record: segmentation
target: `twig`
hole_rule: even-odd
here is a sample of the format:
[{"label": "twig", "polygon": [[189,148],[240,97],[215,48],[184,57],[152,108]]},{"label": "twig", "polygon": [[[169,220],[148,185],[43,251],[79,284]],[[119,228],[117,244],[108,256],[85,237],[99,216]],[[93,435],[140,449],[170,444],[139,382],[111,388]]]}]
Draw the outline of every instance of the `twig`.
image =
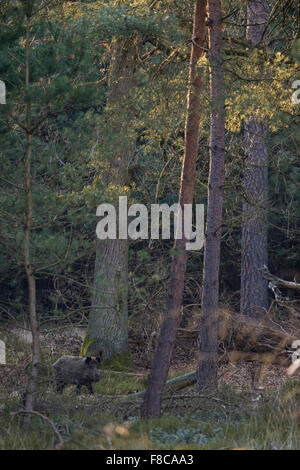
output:
[{"label": "twig", "polygon": [[48,423],[51,427],[57,438],[59,442],[56,447],[57,448],[63,445],[64,442],[61,435],[58,430],[54,423],[49,418],[42,414],[36,411],[32,410],[18,410],[20,411],[12,412],[11,414],[13,419],[16,415],[21,414],[31,414],[35,415],[39,417]]},{"label": "twig", "polygon": [[155,7],[160,0],[154,0],[149,7],[150,10],[154,10]]}]

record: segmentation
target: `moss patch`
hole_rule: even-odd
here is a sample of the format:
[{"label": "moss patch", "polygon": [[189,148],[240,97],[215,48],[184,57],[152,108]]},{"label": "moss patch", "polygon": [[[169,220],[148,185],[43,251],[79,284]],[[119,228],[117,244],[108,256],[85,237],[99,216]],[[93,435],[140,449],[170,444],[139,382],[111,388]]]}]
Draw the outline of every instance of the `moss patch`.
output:
[{"label": "moss patch", "polygon": [[114,354],[114,356],[110,359],[106,359],[102,362],[101,367],[103,369],[107,369],[115,371],[124,371],[129,372],[133,370],[134,366],[133,359],[130,351],[128,351],[122,354]]},{"label": "moss patch", "polygon": [[117,373],[114,371],[102,370],[101,374],[101,378],[99,382],[93,384],[93,389],[96,394],[107,395],[124,395],[144,390],[145,387],[144,382],[144,377],[142,376],[129,375],[125,373]]},{"label": "moss patch", "polygon": [[88,338],[88,336],[86,336],[82,344],[79,356],[82,357],[86,357],[88,353],[88,351],[91,346],[95,341],[96,340],[92,338]]}]

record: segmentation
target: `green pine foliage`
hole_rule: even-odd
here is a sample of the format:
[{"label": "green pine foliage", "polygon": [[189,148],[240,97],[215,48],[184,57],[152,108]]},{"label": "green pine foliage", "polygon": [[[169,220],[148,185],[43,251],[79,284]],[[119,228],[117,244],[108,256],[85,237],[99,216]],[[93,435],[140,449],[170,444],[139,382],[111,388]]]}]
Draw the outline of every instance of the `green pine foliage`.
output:
[{"label": "green pine foliage", "polygon": [[[192,10],[191,1],[179,5],[166,1],[153,11],[149,11],[147,2],[127,1],[54,2],[50,8],[46,2],[5,1],[0,5],[0,77],[7,85],[7,105],[0,107],[0,212],[0,281],[3,305],[2,317],[27,318],[27,291],[23,263],[25,196],[24,190],[25,118],[26,104],[30,104],[34,129],[32,170],[34,215],[31,252],[38,290],[38,310],[41,322],[51,319],[86,321],[91,298],[95,248],[96,207],[103,201],[109,202],[120,188],[103,186],[102,173],[112,156],[113,140],[123,138],[112,133],[110,119],[119,119],[120,127],[136,137],[136,153],[128,171],[128,184],[123,189],[130,202],[171,204],[177,201],[183,146]],[[283,264],[294,268],[299,263],[299,107],[292,104],[292,82],[299,77],[297,10],[291,5],[288,18],[277,6],[266,32],[272,39],[267,47],[252,48],[246,43],[244,26],[245,2],[224,1],[224,20],[226,99],[226,163],[224,229],[222,244],[221,291],[224,296],[239,289],[240,237],[243,195],[242,181],[245,158],[243,151],[243,120],[253,112],[266,120],[271,130],[268,143],[270,159],[269,214],[269,237],[270,269],[276,272]],[[149,302],[154,310],[161,311],[173,242],[160,240],[152,243],[138,240],[130,243],[130,288],[129,311],[133,321],[138,322]],[[106,108],[107,78],[111,55],[111,40],[117,36],[142,38],[142,47],[137,68],[137,84],[135,92],[120,110]],[[201,61],[203,80],[199,154],[194,202],[206,204],[209,151],[209,74],[208,59],[206,54]],[[192,284],[202,276],[202,253],[189,253],[185,304],[199,303],[199,288]],[[26,8],[32,8],[30,60],[30,85],[25,87],[25,30]]]}]

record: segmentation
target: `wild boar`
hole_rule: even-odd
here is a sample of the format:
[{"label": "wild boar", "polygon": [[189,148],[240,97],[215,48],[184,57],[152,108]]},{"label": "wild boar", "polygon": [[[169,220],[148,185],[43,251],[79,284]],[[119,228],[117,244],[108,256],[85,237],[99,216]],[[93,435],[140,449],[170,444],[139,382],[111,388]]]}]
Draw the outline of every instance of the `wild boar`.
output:
[{"label": "wild boar", "polygon": [[100,372],[99,368],[101,361],[100,357],[95,358],[89,357],[83,358],[75,356],[63,356],[54,363],[53,365],[56,375],[56,387],[58,392],[61,393],[66,385],[76,384],[76,393],[80,394],[82,385],[85,385],[91,394],[93,394],[92,382],[98,382],[100,378]]}]

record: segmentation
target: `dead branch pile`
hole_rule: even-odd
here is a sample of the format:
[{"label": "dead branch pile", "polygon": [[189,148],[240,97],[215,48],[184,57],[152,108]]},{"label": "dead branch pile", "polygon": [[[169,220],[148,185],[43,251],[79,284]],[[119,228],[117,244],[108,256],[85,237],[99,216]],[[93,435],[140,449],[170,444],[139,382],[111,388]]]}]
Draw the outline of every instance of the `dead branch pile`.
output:
[{"label": "dead branch pile", "polygon": [[224,310],[220,312],[219,321],[219,344],[220,350],[224,353],[230,353],[230,357],[238,359],[259,360],[259,354],[262,361],[282,363],[286,365],[290,363],[289,355],[293,341],[300,338],[300,324],[298,330],[294,330],[284,329],[282,325],[276,324],[267,314],[263,319],[259,320],[246,317],[240,314]]}]

